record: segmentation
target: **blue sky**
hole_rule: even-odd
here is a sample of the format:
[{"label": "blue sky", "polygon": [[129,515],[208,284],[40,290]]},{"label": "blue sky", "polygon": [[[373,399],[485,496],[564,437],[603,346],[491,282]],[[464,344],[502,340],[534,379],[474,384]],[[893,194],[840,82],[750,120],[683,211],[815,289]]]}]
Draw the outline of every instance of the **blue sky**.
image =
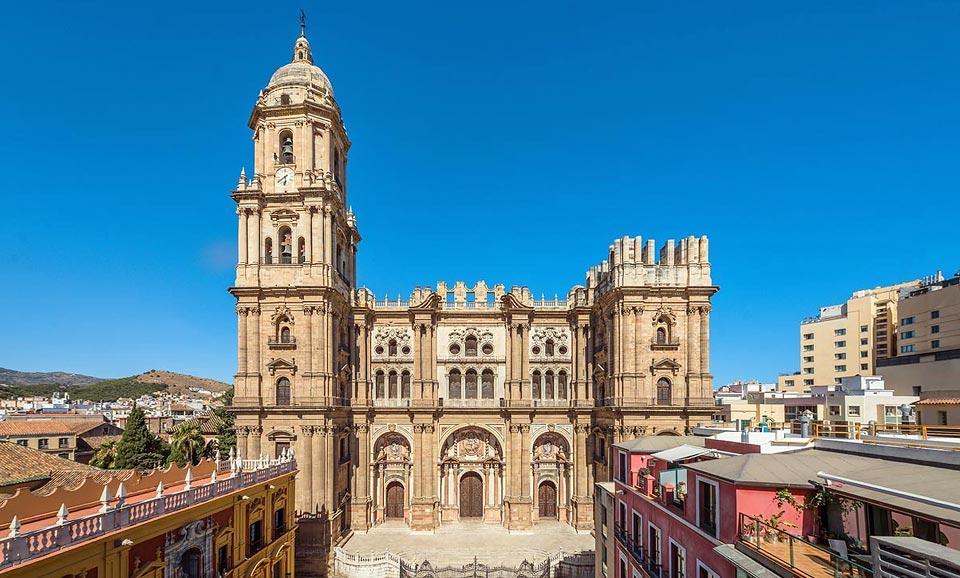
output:
[{"label": "blue sky", "polygon": [[0,26],[3,186],[0,367],[120,376],[159,367],[229,380],[235,369],[235,317],[230,294],[236,225],[229,191],[252,152],[246,121],[259,89],[290,56],[300,6],[306,8],[315,59],[331,78],[352,140],[349,192],[363,238],[359,261],[361,281],[379,294],[408,294],[412,286],[459,279],[531,286],[533,293],[562,294],[603,258],[612,239],[626,234],[663,239],[709,234],[715,282],[722,288],[714,300],[712,358],[717,384],[738,378],[769,378],[797,368],[797,322],[860,288],[960,268],[957,227],[960,127],[960,3],[941,1],[807,2],[487,2],[483,3],[253,2],[18,2],[5,6]]}]

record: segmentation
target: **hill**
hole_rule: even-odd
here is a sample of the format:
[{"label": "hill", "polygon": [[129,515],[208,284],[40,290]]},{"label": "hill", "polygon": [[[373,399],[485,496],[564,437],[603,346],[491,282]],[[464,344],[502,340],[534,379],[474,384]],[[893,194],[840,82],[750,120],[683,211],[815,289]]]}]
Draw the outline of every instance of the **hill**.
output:
[{"label": "hill", "polygon": [[[233,386],[216,380],[162,370],[154,369],[138,375],[114,379],[104,379],[61,372],[31,373],[0,369],[0,398],[43,396],[48,397],[58,391],[67,391],[73,400],[111,401],[122,397],[135,399],[145,394],[164,391],[177,395],[205,396],[195,390],[206,390],[214,394],[228,391]],[[3,376],[11,376],[6,381]],[[69,379],[72,375],[77,379]]]},{"label": "hill", "polygon": [[88,385],[104,381],[103,378],[94,377],[80,374],[63,372],[23,372],[5,368],[0,368],[0,384],[16,386],[45,385],[73,386],[78,385]]},{"label": "hill", "polygon": [[197,389],[203,389],[215,393],[225,392],[233,386],[229,384],[212,379],[154,369],[133,377],[138,383],[147,384],[163,385],[172,394],[184,395],[192,393]]}]

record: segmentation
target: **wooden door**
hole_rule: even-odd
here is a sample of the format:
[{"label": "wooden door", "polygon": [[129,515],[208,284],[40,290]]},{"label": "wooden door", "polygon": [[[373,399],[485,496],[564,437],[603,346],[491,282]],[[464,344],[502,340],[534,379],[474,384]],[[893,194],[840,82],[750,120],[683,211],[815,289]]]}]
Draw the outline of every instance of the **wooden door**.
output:
[{"label": "wooden door", "polygon": [[474,472],[468,472],[461,477],[459,485],[460,511],[460,518],[479,518],[483,516],[483,483],[480,475]]},{"label": "wooden door", "polygon": [[551,482],[547,481],[542,483],[539,488],[539,517],[542,519],[546,518],[553,519],[557,519],[557,494],[555,485]]},{"label": "wooden door", "polygon": [[388,485],[386,493],[386,500],[385,517],[388,519],[403,519],[404,515],[404,491],[403,487],[400,483],[395,481]]}]

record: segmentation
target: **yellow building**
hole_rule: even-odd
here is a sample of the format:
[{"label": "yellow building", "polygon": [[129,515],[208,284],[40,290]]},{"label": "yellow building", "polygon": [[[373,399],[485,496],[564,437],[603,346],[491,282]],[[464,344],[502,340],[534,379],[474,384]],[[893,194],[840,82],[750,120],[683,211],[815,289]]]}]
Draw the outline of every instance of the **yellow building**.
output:
[{"label": "yellow building", "polygon": [[[938,275],[924,282],[921,287],[905,293],[899,303],[898,344],[896,356],[881,361],[878,371],[890,387],[902,395],[916,395],[925,398],[960,397],[960,274],[945,280]],[[936,421],[938,414],[933,414],[932,418]]]},{"label": "yellow building", "polygon": [[803,320],[799,327],[800,345],[800,374],[781,375],[777,380],[781,391],[808,391],[811,386],[839,384],[844,377],[874,375],[877,361],[895,355],[897,339],[897,305],[901,289],[919,287],[921,281],[915,280],[898,284],[856,291],[845,303],[821,307],[817,316]]},{"label": "yellow building", "polygon": [[36,473],[43,483],[38,487],[21,464],[34,464],[38,468],[49,468],[54,457],[10,443],[0,443],[0,474],[26,476],[21,483],[8,479],[0,481],[4,494],[0,514],[0,576],[15,578],[208,578],[285,578],[294,574],[293,546],[296,527],[292,504],[296,466],[291,453],[274,460],[209,460],[186,470],[176,467],[148,472],[119,471],[111,472],[65,462],[71,468]]}]

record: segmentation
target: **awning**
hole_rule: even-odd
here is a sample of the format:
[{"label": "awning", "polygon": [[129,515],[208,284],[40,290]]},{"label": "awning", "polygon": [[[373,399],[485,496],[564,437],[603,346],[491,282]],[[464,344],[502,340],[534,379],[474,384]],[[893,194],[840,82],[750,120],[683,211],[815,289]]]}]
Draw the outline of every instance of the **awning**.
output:
[{"label": "awning", "polygon": [[696,457],[713,452],[714,450],[706,448],[689,445],[682,445],[677,447],[665,450],[652,454],[650,457],[668,462],[675,462]]}]

